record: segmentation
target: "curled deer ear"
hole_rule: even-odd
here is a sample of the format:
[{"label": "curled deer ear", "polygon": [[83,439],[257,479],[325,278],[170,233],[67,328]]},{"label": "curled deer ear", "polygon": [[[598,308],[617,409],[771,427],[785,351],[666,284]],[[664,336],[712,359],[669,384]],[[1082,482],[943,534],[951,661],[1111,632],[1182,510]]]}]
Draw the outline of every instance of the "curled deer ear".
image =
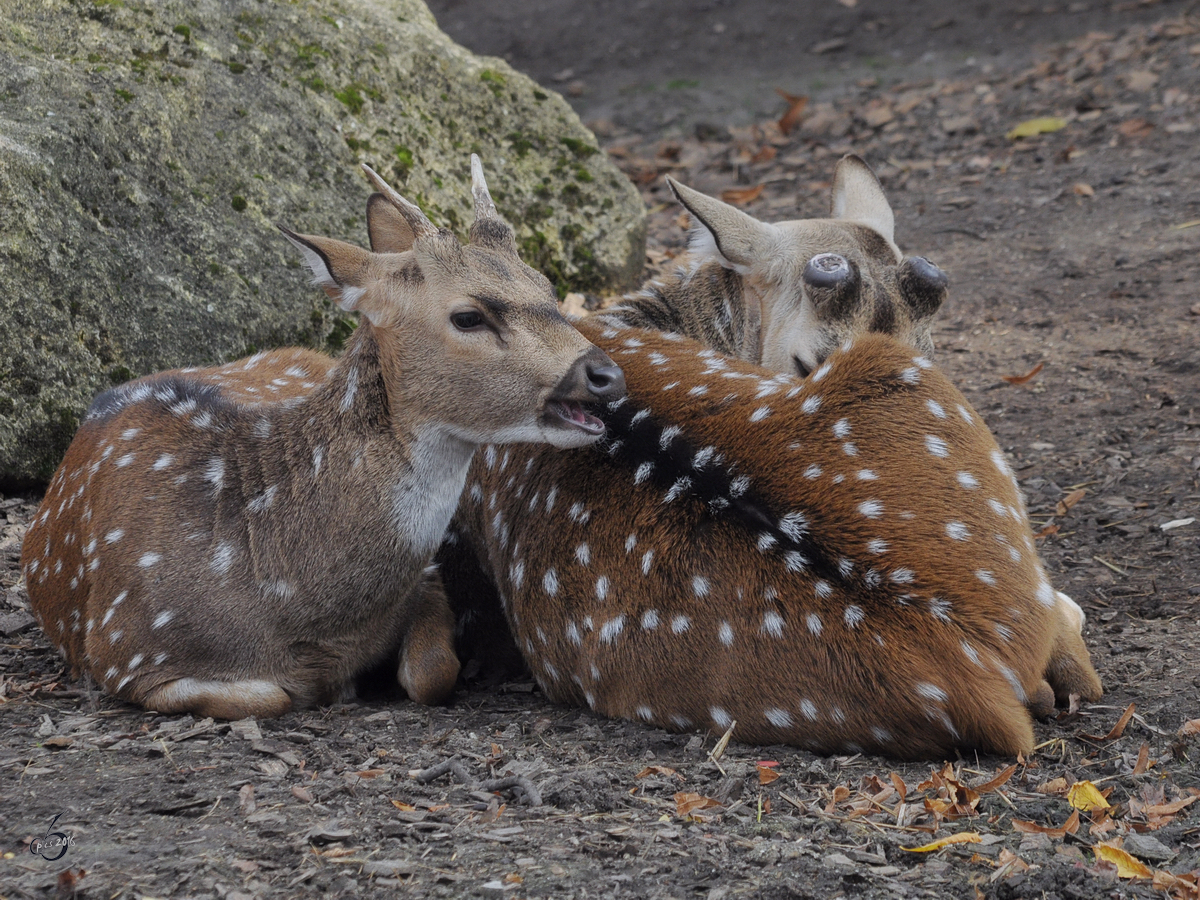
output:
[{"label": "curled deer ear", "polygon": [[345,242],[330,238],[298,234],[280,225],[276,225],[288,240],[300,250],[314,283],[321,286],[340,308],[347,311],[360,310],[373,324],[377,323],[378,311],[364,306],[365,284],[370,257],[369,251]]},{"label": "curled deer ear", "polygon": [[674,195],[693,217],[694,223],[689,240],[689,251],[717,258],[727,267],[744,275],[748,274],[754,263],[766,257],[777,236],[777,229],[717,199],[704,194],[667,177],[667,183]]},{"label": "curled deer ear", "polygon": [[495,251],[517,256],[517,246],[513,229],[499,214],[489,192],[480,158],[475,154],[471,154],[472,189],[475,217],[469,233],[469,244]]},{"label": "curled deer ear", "polygon": [[840,160],[835,169],[831,200],[831,218],[854,221],[872,228],[890,243],[894,243],[894,215],[877,178],[868,165],[859,156],[848,154]]}]

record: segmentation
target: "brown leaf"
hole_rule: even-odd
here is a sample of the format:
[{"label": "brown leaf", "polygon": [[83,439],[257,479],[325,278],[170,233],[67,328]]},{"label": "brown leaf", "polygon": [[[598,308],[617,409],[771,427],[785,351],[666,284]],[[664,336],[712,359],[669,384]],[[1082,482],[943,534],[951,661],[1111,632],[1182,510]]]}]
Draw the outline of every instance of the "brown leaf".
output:
[{"label": "brown leaf", "polygon": [[775,158],[778,151],[774,146],[768,144],[763,146],[755,153],[750,158],[750,162],[755,164],[760,163],[769,162]]},{"label": "brown leaf", "polygon": [[1034,536],[1037,541],[1056,534],[1060,531],[1060,527],[1056,524],[1049,524],[1037,532]]},{"label": "brown leaf", "polygon": [[1073,810],[1071,815],[1062,826],[1055,827],[1042,825],[1029,821],[1013,819],[1012,823],[1015,830],[1022,833],[1038,833],[1053,837],[1061,838],[1068,833],[1075,834],[1079,827],[1080,818],[1078,810]]},{"label": "brown leaf", "polygon": [[683,776],[679,776],[675,769],[665,766],[659,766],[648,766],[642,769],[634,778],[641,779],[653,775],[672,776],[676,776],[683,780]]},{"label": "brown leaf", "polygon": [[1094,188],[1086,183],[1078,182],[1073,185],[1072,191],[1077,195],[1084,197],[1090,197],[1094,196],[1095,192]]},{"label": "brown leaf", "polygon": [[1186,807],[1200,799],[1200,793],[1168,803],[1144,807],[1141,811],[1148,817],[1174,815]]},{"label": "brown leaf", "polygon": [[900,798],[901,802],[906,802],[907,786],[901,777],[893,771],[890,775],[892,783]]},{"label": "brown leaf", "polygon": [[778,122],[778,126],[785,136],[790,134],[800,123],[808,103],[808,97],[804,95],[792,95],[776,87],[776,91],[788,104],[788,108]]},{"label": "brown leaf", "polygon": [[1122,736],[1135,710],[1135,703],[1130,703],[1125,710],[1120,718],[1107,735],[1102,737],[1085,733],[1080,734],[1086,739],[1098,741],[1105,741],[1117,739]]},{"label": "brown leaf", "polygon": [[760,184],[753,187],[744,189],[731,189],[723,191],[720,196],[723,201],[736,205],[745,205],[750,203],[759,198],[765,189],[765,184]]},{"label": "brown leaf", "polygon": [[780,774],[772,768],[758,764],[756,768],[758,776],[758,780],[760,785],[770,784],[779,778]]},{"label": "brown leaf", "polygon": [[1065,795],[1069,787],[1064,777],[1057,777],[1042,784],[1035,787],[1035,792],[1044,794]]},{"label": "brown leaf", "polygon": [[690,792],[679,792],[674,795],[677,816],[685,818],[698,810],[702,810],[722,806],[717,800]]},{"label": "brown leaf", "polygon": [[976,794],[981,795],[988,793],[997,789],[1009,781],[1018,768],[1015,764],[1011,764],[999,773],[991,780],[981,785],[977,786],[973,789]]},{"label": "brown leaf", "polygon": [[1138,758],[1132,773],[1134,775],[1142,774],[1148,770],[1149,766],[1148,743],[1143,743],[1139,750]]},{"label": "brown leaf", "polygon": [[1057,503],[1056,508],[1056,515],[1063,516],[1087,494],[1087,489],[1077,489],[1069,494]]},{"label": "brown leaf", "polygon": [[1179,736],[1184,736],[1200,734],[1200,719],[1196,719],[1185,722],[1178,732]]},{"label": "brown leaf", "polygon": [[292,795],[303,802],[308,803],[313,802],[313,795],[306,788],[296,785],[291,788]]},{"label": "brown leaf", "polygon": [[[393,799],[391,802],[396,808],[402,811],[414,811],[418,808],[405,802]],[[295,787],[292,792],[295,793]]]},{"label": "brown leaf", "polygon": [[1132,118],[1121,123],[1116,127],[1120,134],[1126,137],[1137,138],[1147,137],[1154,129],[1154,125],[1141,118]]},{"label": "brown leaf", "polygon": [[1002,380],[1015,385],[1024,385],[1041,372],[1044,367],[1044,363],[1040,362],[1028,372],[1023,375],[1012,375],[1000,376]]}]

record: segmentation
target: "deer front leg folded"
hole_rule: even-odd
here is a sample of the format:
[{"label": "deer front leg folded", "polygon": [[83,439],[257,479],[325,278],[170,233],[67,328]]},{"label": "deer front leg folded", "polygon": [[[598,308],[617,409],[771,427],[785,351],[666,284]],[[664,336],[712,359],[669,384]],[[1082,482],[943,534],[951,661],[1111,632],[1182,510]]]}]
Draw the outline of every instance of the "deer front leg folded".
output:
[{"label": "deer front leg folded", "polygon": [[453,690],[459,674],[460,664],[455,649],[455,616],[448,603],[440,576],[435,572],[428,572],[425,579],[419,585],[411,601],[413,621],[403,640],[397,676],[399,682],[411,700],[429,705],[443,701]]}]

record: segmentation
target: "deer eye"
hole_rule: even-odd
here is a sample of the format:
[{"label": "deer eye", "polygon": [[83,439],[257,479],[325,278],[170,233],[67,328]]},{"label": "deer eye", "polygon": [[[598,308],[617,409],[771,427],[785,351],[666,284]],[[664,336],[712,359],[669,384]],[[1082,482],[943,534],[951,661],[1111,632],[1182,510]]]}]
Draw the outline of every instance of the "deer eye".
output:
[{"label": "deer eye", "polygon": [[453,313],[450,318],[451,322],[458,330],[466,332],[476,330],[482,327],[485,323],[483,316],[477,311],[472,310]]}]

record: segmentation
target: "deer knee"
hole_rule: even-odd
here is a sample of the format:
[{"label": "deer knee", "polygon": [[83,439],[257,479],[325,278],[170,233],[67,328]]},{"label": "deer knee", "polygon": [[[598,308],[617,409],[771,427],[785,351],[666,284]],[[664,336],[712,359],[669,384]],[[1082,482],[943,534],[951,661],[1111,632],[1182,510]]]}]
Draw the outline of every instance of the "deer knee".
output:
[{"label": "deer knee", "polygon": [[1029,712],[1033,717],[1041,719],[1049,717],[1055,710],[1055,694],[1049,683],[1043,680],[1028,699],[1027,706]]}]

